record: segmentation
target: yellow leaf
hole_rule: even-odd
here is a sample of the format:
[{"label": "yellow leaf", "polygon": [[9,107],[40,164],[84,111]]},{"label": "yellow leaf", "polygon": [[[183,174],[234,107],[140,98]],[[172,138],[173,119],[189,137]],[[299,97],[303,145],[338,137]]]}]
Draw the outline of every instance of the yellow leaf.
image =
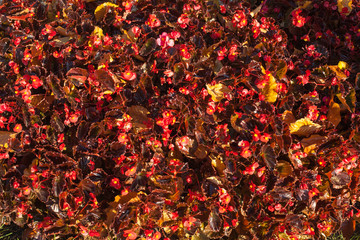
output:
[{"label": "yellow leaf", "polygon": [[[339,66],[340,65],[331,65],[333,66],[328,66],[330,70],[336,74],[336,76],[339,80],[346,79],[347,77],[346,75]],[[341,67],[345,66],[343,65],[345,64],[340,64]]]},{"label": "yellow leaf", "polygon": [[210,156],[211,160],[211,163],[213,167],[217,170],[220,176],[223,176],[224,175],[224,171],[226,167],[222,160],[223,159],[219,156],[210,155],[212,156]]},{"label": "yellow leaf", "polygon": [[349,15],[352,10],[352,0],[338,0],[337,3],[338,7],[338,11],[341,13],[342,13],[344,8],[347,8],[347,10],[344,14],[345,16]]},{"label": "yellow leaf", "polygon": [[301,136],[308,136],[315,132],[321,128],[321,125],[315,123],[310,120],[311,119],[306,118],[302,118],[293,123],[290,124],[289,129],[291,134],[293,134]]},{"label": "yellow leaf", "polygon": [[91,32],[91,36],[96,36],[101,39],[104,37],[103,31],[100,27],[96,26],[95,27],[92,33]]},{"label": "yellow leaf", "polygon": [[94,14],[97,21],[101,20],[105,15],[108,9],[112,7],[114,8],[118,8],[119,6],[115,4],[108,2],[106,2],[98,6],[95,10]]},{"label": "yellow leaf", "polygon": [[333,100],[331,100],[329,106],[330,104],[329,110],[327,116],[328,120],[336,127],[341,121],[340,109],[340,105],[337,103],[333,102]]},{"label": "yellow leaf", "polygon": [[339,61],[338,66],[340,70],[343,70],[348,68],[348,64],[347,63],[343,61]]},{"label": "yellow leaf", "polygon": [[214,102],[218,102],[222,100],[224,97],[224,93],[229,93],[230,91],[230,89],[226,86],[220,83],[218,84],[212,85],[208,84],[206,85],[208,93],[211,95],[212,99]]},{"label": "yellow leaf", "polygon": [[275,78],[270,74],[269,78],[269,82],[266,85],[262,90],[263,95],[264,93],[265,99],[265,100],[269,102],[270,103],[274,103],[277,99],[278,94],[277,93],[276,91],[277,85]]}]

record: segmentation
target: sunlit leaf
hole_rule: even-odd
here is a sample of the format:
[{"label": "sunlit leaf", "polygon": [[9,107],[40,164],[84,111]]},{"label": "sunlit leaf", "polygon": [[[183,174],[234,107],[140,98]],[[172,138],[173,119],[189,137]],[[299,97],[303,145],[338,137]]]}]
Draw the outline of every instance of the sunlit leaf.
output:
[{"label": "sunlit leaf", "polygon": [[327,116],[328,120],[336,127],[341,121],[340,109],[340,105],[332,100],[331,99],[329,106],[329,110]]},{"label": "sunlit leaf", "polygon": [[226,167],[222,160],[223,159],[219,156],[210,155],[211,163],[213,167],[217,170],[220,176],[223,176],[224,175],[224,171]]},{"label": "sunlit leaf", "polygon": [[270,74],[268,83],[266,85],[262,90],[263,95],[265,96],[265,100],[269,102],[270,103],[274,103],[277,99],[278,94],[277,94],[276,90],[277,88],[277,84],[275,78]]},{"label": "sunlit leaf", "polygon": [[220,83],[213,85],[208,84],[206,85],[208,93],[211,95],[212,99],[214,102],[218,102],[222,100],[224,97],[224,93],[229,93],[230,91],[230,90],[227,86]]},{"label": "sunlit leaf", "polygon": [[102,20],[104,17],[106,13],[109,9],[110,8],[118,8],[119,6],[110,2],[105,2],[98,6],[97,7],[94,12],[95,17],[97,21]]},{"label": "sunlit leaf", "polygon": [[[338,11],[341,13],[344,13],[344,15],[349,15],[352,10],[352,0],[337,0]],[[344,12],[343,11],[346,7],[346,11]]]},{"label": "sunlit leaf", "polygon": [[311,119],[306,118],[302,118],[293,123],[290,124],[289,129],[291,134],[293,134],[301,136],[308,136],[317,131],[320,129],[321,129],[321,125],[315,123],[310,120]]}]

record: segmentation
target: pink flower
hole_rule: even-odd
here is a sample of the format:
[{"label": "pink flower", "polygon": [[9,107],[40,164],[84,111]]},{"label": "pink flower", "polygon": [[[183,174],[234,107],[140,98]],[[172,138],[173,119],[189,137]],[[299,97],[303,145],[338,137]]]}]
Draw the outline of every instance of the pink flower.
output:
[{"label": "pink flower", "polygon": [[169,38],[169,37],[168,33],[164,32],[163,32],[157,40],[156,39],[157,44],[163,48],[165,48],[169,46],[169,47],[173,47],[174,45],[174,40]]}]

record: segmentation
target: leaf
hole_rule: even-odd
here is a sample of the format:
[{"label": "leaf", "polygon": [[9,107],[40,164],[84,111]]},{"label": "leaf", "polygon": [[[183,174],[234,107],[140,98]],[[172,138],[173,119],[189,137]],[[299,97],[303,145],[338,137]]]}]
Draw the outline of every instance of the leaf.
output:
[{"label": "leaf", "polygon": [[95,75],[97,79],[101,84],[102,89],[106,91],[107,90],[114,92],[115,91],[115,87],[114,80],[107,71],[103,69],[100,69],[95,71]]},{"label": "leaf", "polygon": [[16,134],[15,132],[1,131],[0,132],[0,146],[3,145],[7,144],[9,139],[12,138],[14,138]]},{"label": "leaf", "polygon": [[213,209],[209,215],[208,221],[209,223],[210,229],[215,232],[219,232],[221,228],[222,225],[222,221],[217,210],[218,209]]},{"label": "leaf", "polygon": [[128,108],[128,113],[131,117],[132,118],[131,120],[134,130],[138,131],[148,128],[148,127],[147,123],[152,125],[152,121],[147,116],[150,112],[144,107],[138,105],[134,105]]},{"label": "leaf", "polygon": [[319,135],[315,134],[316,135],[312,135],[308,138],[305,138],[301,140],[301,143],[304,148],[304,152],[308,154],[309,153],[313,151],[318,145],[322,144],[325,139],[326,141],[326,137],[324,136]]},{"label": "leaf", "polygon": [[218,102],[222,100],[224,97],[224,93],[229,93],[230,91],[230,89],[226,86],[220,83],[213,85],[208,84],[206,85],[208,93],[211,95],[212,99],[214,102]]},{"label": "leaf", "polygon": [[345,16],[349,15],[352,10],[352,0],[337,0],[338,9],[339,13],[342,13],[344,8],[347,8],[347,10],[344,14]]},{"label": "leaf", "polygon": [[75,86],[79,87],[83,86],[83,85],[87,79],[88,75],[88,71],[86,69],[78,68],[73,68],[69,70],[66,75],[71,81]]},{"label": "leaf", "polygon": [[118,8],[119,6],[110,2],[105,2],[98,6],[97,7],[94,12],[95,17],[98,22],[100,20],[103,19],[109,8]]},{"label": "leaf", "polygon": [[286,161],[282,160],[278,162],[276,166],[276,169],[280,177],[284,177],[291,176],[293,173],[293,169],[290,163]]},{"label": "leaf", "polygon": [[287,110],[282,114],[282,118],[285,123],[290,124],[295,122],[296,120],[292,112],[293,111],[289,111]]},{"label": "leaf", "polygon": [[39,109],[40,111],[45,113],[45,112],[49,111],[50,106],[53,102],[55,98],[54,95],[47,96],[44,94],[37,94],[35,95],[31,95],[30,97],[31,105],[35,106],[34,107]]},{"label": "leaf", "polygon": [[328,120],[335,126],[336,129],[337,125],[341,122],[340,108],[340,105],[332,100],[331,99],[329,106],[329,110],[327,116]]},{"label": "leaf", "polygon": [[336,77],[340,80],[342,80],[347,79],[347,75],[340,69],[338,65],[331,65],[333,66],[328,66],[331,71],[336,74]]},{"label": "leaf", "polygon": [[283,79],[281,78],[285,77],[287,70],[287,65],[285,61],[283,60],[282,59],[278,65],[277,69],[276,74],[275,74],[278,79]]},{"label": "leaf", "polygon": [[337,189],[338,189],[342,188],[350,183],[350,176],[345,172],[341,172],[338,174],[334,175],[330,178],[330,182],[332,183],[334,188]]},{"label": "leaf", "polygon": [[224,171],[226,167],[222,160],[222,157],[218,156],[210,155],[209,158],[210,156],[212,166],[216,169],[220,176],[224,176]]},{"label": "leaf", "polygon": [[268,83],[266,85],[262,90],[262,94],[265,96],[265,100],[269,102],[270,103],[274,103],[277,99],[278,94],[277,94],[276,90],[277,88],[277,84],[275,78],[270,74]]},{"label": "leaf", "polygon": [[275,153],[273,149],[270,145],[264,145],[262,148],[261,153],[262,151],[261,155],[264,160],[267,167],[270,171],[273,171],[276,165],[276,157]]},{"label": "leaf", "polygon": [[291,134],[293,134],[301,136],[308,136],[317,131],[320,129],[321,129],[321,125],[315,123],[310,120],[311,119],[306,118],[302,118],[293,123],[290,124],[289,129]]},{"label": "leaf", "polygon": [[153,38],[151,38],[147,40],[142,46],[139,52],[139,55],[143,56],[147,56],[154,51],[155,51],[155,50],[157,46],[156,40]]}]

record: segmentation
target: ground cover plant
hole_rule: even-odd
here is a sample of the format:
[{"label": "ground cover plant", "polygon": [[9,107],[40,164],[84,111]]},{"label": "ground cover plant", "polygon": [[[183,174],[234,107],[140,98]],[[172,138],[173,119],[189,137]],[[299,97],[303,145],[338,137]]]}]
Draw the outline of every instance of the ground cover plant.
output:
[{"label": "ground cover plant", "polygon": [[325,238],[338,231],[349,237],[359,216],[359,151],[360,23],[360,4],[358,0],[319,1],[271,0],[267,1],[203,0],[170,1],[152,0],[125,1],[61,0],[44,1],[26,0],[2,0],[0,4],[0,168],[0,224],[11,224],[13,229],[22,229],[22,238],[37,239],[181,239],[315,239]]}]

